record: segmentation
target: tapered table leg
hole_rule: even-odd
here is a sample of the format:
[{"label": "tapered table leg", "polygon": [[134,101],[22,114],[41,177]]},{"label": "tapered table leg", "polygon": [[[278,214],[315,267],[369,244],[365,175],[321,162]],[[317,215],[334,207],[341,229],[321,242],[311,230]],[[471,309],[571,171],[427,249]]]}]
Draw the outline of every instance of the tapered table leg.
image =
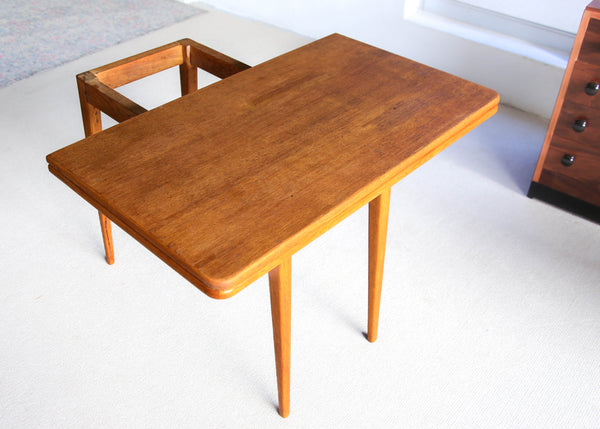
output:
[{"label": "tapered table leg", "polygon": [[390,202],[390,189],[388,188],[379,196],[369,203],[369,263],[368,296],[368,327],[367,338],[369,342],[374,342],[377,338],[381,293],[388,221],[389,208]]},{"label": "tapered table leg", "polygon": [[279,412],[282,417],[287,417],[289,413],[290,393],[290,351],[291,329],[291,257],[284,261],[276,268],[269,272],[270,293],[273,333],[276,365],[278,392]]},{"label": "tapered table leg", "polygon": [[[88,137],[102,130],[101,111],[89,103],[87,101],[85,86],[84,81],[78,78],[77,83],[81,110],[85,136]],[[112,265],[114,262],[114,253],[112,239],[111,222],[103,213],[99,212],[100,223],[107,263]]]},{"label": "tapered table leg", "polygon": [[109,219],[105,215],[98,211],[99,216],[102,234],[105,252],[107,264],[112,265],[114,262],[114,251],[113,247],[112,234],[111,223]]}]

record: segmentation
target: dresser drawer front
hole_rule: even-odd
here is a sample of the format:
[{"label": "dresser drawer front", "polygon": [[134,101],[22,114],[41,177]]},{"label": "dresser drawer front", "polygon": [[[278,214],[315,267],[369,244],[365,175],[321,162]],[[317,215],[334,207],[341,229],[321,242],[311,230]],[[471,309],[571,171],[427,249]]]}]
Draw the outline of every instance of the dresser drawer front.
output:
[{"label": "dresser drawer front", "polygon": [[600,66],[577,61],[574,66],[571,78],[568,87],[565,99],[570,102],[574,102],[583,106],[600,109]]},{"label": "dresser drawer front", "polygon": [[589,22],[586,33],[584,37],[580,51],[577,59],[589,63],[600,64],[600,20],[591,18]]},{"label": "dresser drawer front", "polygon": [[[549,148],[539,182],[551,188],[596,205],[600,205],[600,154],[587,150],[584,145],[555,136]],[[565,165],[565,158],[571,156],[573,161],[571,166]]]},{"label": "dresser drawer front", "polygon": [[557,100],[549,129],[533,178],[532,186],[535,182],[600,208],[600,0],[594,0],[586,8],[579,28],[567,71]]},{"label": "dresser drawer front", "polygon": [[[562,107],[557,123],[555,131],[556,135],[588,145],[593,149],[600,150],[600,110],[598,110],[576,104],[565,100]],[[579,133],[576,129],[580,129]]]}]

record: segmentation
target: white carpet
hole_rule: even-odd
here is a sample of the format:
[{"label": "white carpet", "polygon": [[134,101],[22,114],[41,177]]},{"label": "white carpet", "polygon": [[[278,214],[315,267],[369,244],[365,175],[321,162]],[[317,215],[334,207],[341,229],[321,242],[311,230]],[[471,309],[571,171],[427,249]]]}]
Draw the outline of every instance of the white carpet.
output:
[{"label": "white carpet", "polygon": [[[497,115],[393,188],[379,337],[372,345],[361,334],[366,329],[367,211],[362,209],[293,257],[291,417],[283,421],[276,412],[277,399],[267,279],[260,280],[229,301],[210,300],[115,226],[116,265],[104,263],[97,212],[47,171],[45,155],[83,137],[74,74],[186,36],[254,65],[309,41],[291,33],[212,11],[187,21],[37,75],[0,90],[1,203],[0,374],[0,427],[13,428],[146,428],[150,427],[231,428],[441,428],[597,428],[600,414],[600,251],[599,226],[524,196],[545,134],[546,122],[504,106]],[[169,72],[125,89],[131,98],[150,108],[178,94],[177,72]]]}]

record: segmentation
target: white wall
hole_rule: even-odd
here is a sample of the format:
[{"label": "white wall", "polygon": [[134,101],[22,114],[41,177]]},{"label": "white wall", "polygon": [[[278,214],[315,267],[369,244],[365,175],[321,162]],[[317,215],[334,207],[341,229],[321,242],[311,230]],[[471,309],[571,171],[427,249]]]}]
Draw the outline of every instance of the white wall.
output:
[{"label": "white wall", "polygon": [[586,6],[591,0],[504,0],[500,1],[496,0],[461,0],[469,4],[488,9],[504,14],[519,17],[551,27],[575,33],[579,25],[581,14]]},{"label": "white wall", "polygon": [[547,118],[551,115],[564,71],[564,66],[537,61],[522,55],[469,40],[405,19],[405,11],[411,8],[418,0],[217,0],[204,0],[206,4],[218,9],[285,28],[313,38],[317,38],[336,32],[349,36],[482,84],[499,92],[503,102]]}]

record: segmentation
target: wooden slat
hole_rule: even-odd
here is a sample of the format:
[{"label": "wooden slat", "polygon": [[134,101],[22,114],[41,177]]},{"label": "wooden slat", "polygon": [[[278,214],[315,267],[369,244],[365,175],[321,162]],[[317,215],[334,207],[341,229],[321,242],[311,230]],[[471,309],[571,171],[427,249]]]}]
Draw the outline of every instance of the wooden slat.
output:
[{"label": "wooden slat", "polygon": [[77,76],[78,81],[82,82],[84,86],[85,96],[88,103],[94,106],[118,122],[122,122],[147,111],[146,109],[99,81],[90,71]]},{"label": "wooden slat", "polygon": [[190,49],[190,62],[191,64],[216,76],[223,79],[244,70],[250,68],[250,66],[212,49],[208,47],[188,39],[184,42],[189,43]]},{"label": "wooden slat", "polygon": [[99,80],[110,88],[115,88],[181,64],[184,62],[184,48],[179,41],[174,43],[121,60],[93,70],[91,72],[98,77]]}]

